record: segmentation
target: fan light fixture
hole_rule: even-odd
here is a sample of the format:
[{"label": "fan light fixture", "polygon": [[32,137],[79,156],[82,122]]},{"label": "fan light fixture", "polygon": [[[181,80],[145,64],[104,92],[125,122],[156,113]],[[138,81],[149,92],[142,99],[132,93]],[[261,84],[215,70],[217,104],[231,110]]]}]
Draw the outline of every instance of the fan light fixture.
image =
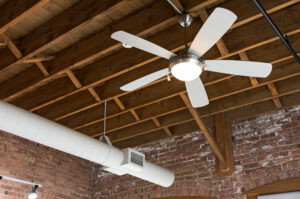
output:
[{"label": "fan light fixture", "polygon": [[186,50],[182,50],[178,55],[171,58],[170,61],[170,70],[173,76],[180,80],[185,81],[191,81],[199,77],[202,73],[204,64],[203,63],[199,56],[198,56],[193,53],[189,52]]}]

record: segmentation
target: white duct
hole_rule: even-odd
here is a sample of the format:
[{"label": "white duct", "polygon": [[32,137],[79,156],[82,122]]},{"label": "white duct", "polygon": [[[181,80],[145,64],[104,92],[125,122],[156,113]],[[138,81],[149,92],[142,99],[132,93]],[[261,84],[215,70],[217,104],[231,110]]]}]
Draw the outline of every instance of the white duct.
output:
[{"label": "white duct", "polygon": [[118,170],[122,172],[167,188],[172,185],[174,181],[174,173],[171,171],[149,162],[145,161],[143,171],[135,171],[121,166],[124,158],[124,154],[123,151],[114,147],[87,136],[61,125],[29,112],[4,102],[0,101],[0,129],[7,132],[21,137],[47,146],[67,153],[90,161],[96,163]]}]

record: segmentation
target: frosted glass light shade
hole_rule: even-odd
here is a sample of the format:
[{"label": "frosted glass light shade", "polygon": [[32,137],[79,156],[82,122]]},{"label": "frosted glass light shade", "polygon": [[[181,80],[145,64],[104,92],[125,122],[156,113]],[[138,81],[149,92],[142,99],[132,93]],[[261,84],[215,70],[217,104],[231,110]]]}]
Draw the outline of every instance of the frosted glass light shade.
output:
[{"label": "frosted glass light shade", "polygon": [[171,70],[172,75],[176,77],[178,79],[184,81],[190,81],[195,79],[199,77],[202,71],[201,67],[197,64],[192,62],[182,62],[173,66]]}]

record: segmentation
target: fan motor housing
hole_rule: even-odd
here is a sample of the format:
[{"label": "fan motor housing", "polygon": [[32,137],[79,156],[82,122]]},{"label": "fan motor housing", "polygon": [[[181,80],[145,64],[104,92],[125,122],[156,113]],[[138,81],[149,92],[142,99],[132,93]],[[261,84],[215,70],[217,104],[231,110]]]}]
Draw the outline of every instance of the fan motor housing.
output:
[{"label": "fan motor housing", "polygon": [[204,67],[204,62],[201,58],[200,56],[185,49],[181,51],[175,56],[170,59],[170,63],[169,68],[173,76],[180,80],[185,81],[190,81],[195,79],[200,76],[200,75],[203,71]]}]

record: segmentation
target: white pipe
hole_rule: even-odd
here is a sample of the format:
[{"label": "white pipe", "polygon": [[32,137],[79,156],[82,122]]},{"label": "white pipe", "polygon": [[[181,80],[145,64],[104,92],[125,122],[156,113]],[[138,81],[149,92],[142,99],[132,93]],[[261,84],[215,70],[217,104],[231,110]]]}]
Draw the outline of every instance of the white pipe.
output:
[{"label": "white pipe", "polygon": [[19,183],[26,184],[34,186],[42,187],[42,186],[41,184],[37,184],[32,182],[27,181],[18,179],[16,178],[11,177],[2,175],[0,175],[1,178],[2,176],[2,179],[12,181]]},{"label": "white pipe", "polygon": [[143,171],[135,171],[121,167],[124,157],[123,151],[112,146],[106,144],[88,136],[82,134],[66,127],[14,106],[4,102],[0,101],[0,130],[2,130],[15,135],[47,146],[73,155],[107,167],[111,167],[119,170],[123,172],[150,182],[166,187],[168,187],[172,185],[174,181],[174,173],[171,171],[146,161],[145,162]]}]

